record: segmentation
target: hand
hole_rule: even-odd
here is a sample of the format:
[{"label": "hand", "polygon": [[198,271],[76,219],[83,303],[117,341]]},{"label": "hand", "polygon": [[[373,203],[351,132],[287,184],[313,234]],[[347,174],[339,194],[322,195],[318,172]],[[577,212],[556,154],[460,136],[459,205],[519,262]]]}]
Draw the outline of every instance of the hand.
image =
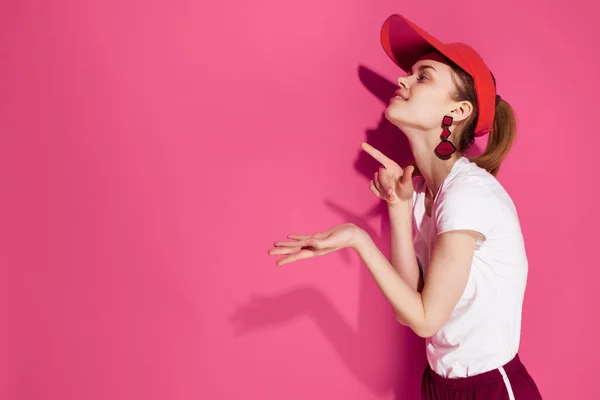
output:
[{"label": "hand", "polygon": [[360,147],[383,165],[374,175],[374,179],[370,181],[370,190],[379,198],[386,201],[389,205],[393,205],[412,200],[414,190],[412,180],[412,175],[415,169],[412,165],[403,169],[395,162],[367,143],[363,142]]},{"label": "hand", "polygon": [[280,259],[276,262],[277,266],[303,259],[310,258],[316,256],[322,256],[331,252],[344,248],[355,247],[360,239],[361,230],[355,224],[345,223],[322,232],[311,235],[301,235],[289,234],[288,237],[292,241],[279,241],[274,243],[274,248],[268,250],[268,254],[273,255],[288,255]]}]

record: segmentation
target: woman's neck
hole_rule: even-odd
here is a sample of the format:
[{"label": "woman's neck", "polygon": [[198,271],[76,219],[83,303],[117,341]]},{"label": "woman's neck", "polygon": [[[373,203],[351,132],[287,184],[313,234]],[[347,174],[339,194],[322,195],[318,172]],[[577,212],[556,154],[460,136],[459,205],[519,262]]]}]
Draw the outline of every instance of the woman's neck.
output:
[{"label": "woman's neck", "polygon": [[462,155],[455,152],[448,160],[443,160],[438,157],[433,150],[427,149],[413,148],[412,149],[416,164],[428,187],[431,191],[434,198],[445,179],[449,174],[454,164]]}]

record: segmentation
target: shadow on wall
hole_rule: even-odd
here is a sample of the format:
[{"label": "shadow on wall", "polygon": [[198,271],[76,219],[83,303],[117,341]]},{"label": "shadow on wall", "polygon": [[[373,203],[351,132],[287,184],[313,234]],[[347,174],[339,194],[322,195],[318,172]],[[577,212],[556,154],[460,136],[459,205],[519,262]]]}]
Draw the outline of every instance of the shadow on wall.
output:
[{"label": "shadow on wall", "polygon": [[[236,310],[231,318],[238,335],[294,319],[301,314],[313,319],[353,375],[375,395],[394,393],[394,399],[420,399],[420,383],[423,370],[426,364],[424,340],[396,321],[391,307],[375,282],[367,268],[360,268],[359,308],[357,328],[347,321],[324,293],[310,286],[297,287],[283,294],[271,296],[255,296],[244,306]],[[354,223],[367,231],[384,254],[389,254],[389,220],[386,206],[383,202],[359,216],[340,205],[326,199],[325,205],[342,217],[344,221]],[[396,127],[389,123],[382,112],[378,127],[366,130],[366,141],[403,166],[413,161],[407,139]],[[358,70],[360,80],[369,91],[387,105],[397,86],[369,69],[361,66]],[[354,167],[368,182],[379,167],[378,162],[360,149]],[[381,215],[382,226],[380,235],[370,228],[367,219]],[[343,254],[346,261],[351,262],[345,250]]]}]

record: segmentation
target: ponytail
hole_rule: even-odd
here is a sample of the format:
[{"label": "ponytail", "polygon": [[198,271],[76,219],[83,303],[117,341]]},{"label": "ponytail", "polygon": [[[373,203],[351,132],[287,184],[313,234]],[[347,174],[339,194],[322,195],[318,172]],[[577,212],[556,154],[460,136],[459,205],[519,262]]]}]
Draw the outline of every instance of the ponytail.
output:
[{"label": "ponytail", "polygon": [[496,107],[493,126],[493,130],[488,135],[489,137],[487,145],[483,153],[477,156],[471,157],[470,160],[493,175],[497,177],[501,163],[511,148],[516,135],[516,120],[513,109],[507,102],[502,99]]},{"label": "ponytail", "polygon": [[[511,148],[515,139],[516,131],[516,120],[513,108],[505,101],[501,99],[495,109],[495,115],[492,130],[488,135],[488,143],[483,153],[477,156],[468,158],[480,167],[486,170],[493,175],[497,176],[501,163]],[[460,125],[459,142],[457,148],[458,151],[464,154],[474,141],[474,130],[477,122],[478,114],[478,105],[474,82],[471,76],[450,60],[445,58],[454,73],[452,77],[456,87],[455,98],[458,101],[468,100],[474,105],[474,111],[470,117]],[[492,73],[494,85],[497,83]]]}]

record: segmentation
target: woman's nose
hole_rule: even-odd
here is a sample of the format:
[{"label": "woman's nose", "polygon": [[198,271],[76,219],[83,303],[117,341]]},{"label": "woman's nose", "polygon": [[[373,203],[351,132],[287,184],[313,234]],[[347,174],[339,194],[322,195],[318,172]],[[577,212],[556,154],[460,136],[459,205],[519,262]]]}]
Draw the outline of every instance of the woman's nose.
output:
[{"label": "woman's nose", "polygon": [[407,87],[406,82],[407,84],[407,76],[401,76],[397,78],[398,85],[405,88]]}]

